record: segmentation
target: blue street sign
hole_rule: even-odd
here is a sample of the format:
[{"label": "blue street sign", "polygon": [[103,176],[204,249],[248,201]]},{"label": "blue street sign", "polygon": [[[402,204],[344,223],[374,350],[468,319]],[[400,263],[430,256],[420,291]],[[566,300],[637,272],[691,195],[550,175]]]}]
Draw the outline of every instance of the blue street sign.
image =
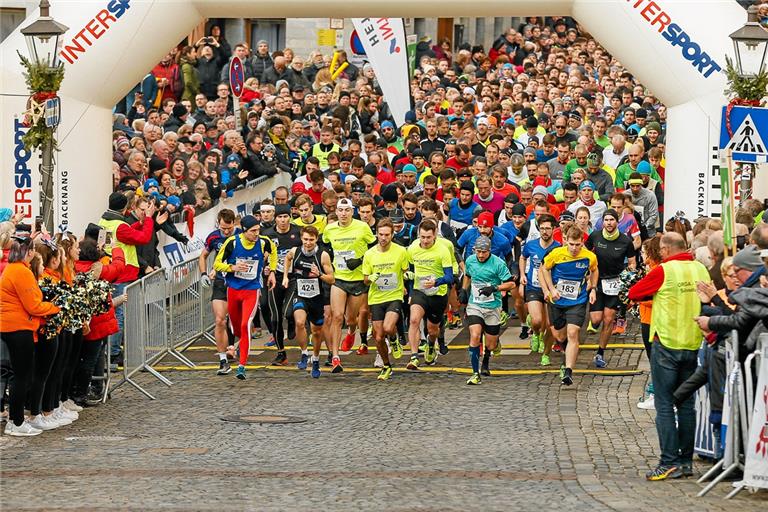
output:
[{"label": "blue street sign", "polygon": [[45,107],[45,119],[46,127],[52,128],[58,126],[60,119],[60,99],[57,97],[46,100]]},{"label": "blue street sign", "polygon": [[768,162],[768,148],[765,143],[768,139],[768,108],[736,106],[731,110],[730,125],[733,136],[729,136],[726,126],[725,108],[723,106],[719,148],[723,150],[731,149],[732,161],[741,162],[763,163]]},{"label": "blue street sign", "polygon": [[229,74],[229,78],[231,90],[234,97],[238,98],[242,95],[244,84],[244,67],[240,58],[234,55],[230,63]]}]

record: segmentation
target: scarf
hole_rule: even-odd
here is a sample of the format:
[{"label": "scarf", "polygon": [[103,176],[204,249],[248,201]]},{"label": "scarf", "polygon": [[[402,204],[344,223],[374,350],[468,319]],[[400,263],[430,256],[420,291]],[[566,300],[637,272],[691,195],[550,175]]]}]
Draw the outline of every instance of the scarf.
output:
[{"label": "scarf", "polygon": [[602,234],[605,239],[609,241],[613,241],[617,239],[621,233],[618,229],[614,230],[615,231],[611,234],[608,233],[604,227],[602,230]]}]

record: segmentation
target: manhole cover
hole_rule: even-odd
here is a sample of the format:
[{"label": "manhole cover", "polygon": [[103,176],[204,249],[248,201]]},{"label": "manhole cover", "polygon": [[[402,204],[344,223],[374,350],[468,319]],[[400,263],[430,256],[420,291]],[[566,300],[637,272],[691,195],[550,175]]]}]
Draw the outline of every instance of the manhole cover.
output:
[{"label": "manhole cover", "polygon": [[127,437],[123,436],[116,436],[96,435],[91,436],[80,436],[68,437],[64,439],[67,441],[100,441],[111,442],[122,441],[128,439]]},{"label": "manhole cover", "polygon": [[240,415],[236,416],[227,416],[220,418],[224,421],[233,422],[268,424],[277,424],[300,423],[306,422],[306,419],[297,417],[274,415]]}]

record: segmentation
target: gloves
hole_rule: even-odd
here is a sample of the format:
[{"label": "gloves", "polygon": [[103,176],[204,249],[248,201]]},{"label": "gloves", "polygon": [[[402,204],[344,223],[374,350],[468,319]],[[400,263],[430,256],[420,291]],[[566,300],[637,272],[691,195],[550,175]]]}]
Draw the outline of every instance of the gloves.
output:
[{"label": "gloves", "polygon": [[415,275],[413,271],[405,271],[403,275],[404,280],[411,281],[412,281],[415,279]]},{"label": "gloves", "polygon": [[182,235],[176,239],[178,241],[185,245],[188,244],[189,240],[188,236]]},{"label": "gloves", "polygon": [[362,263],[362,258],[348,258],[350,259],[346,259],[346,263],[349,270],[354,270],[359,267]]},{"label": "gloves", "polygon": [[380,274],[378,273],[373,273],[368,276],[369,281],[372,282],[376,282],[380,276]]},{"label": "gloves", "polygon": [[211,282],[210,278],[207,273],[203,273],[201,276],[200,280],[203,286],[207,287],[211,287]]},{"label": "gloves", "polygon": [[484,287],[479,290],[479,293],[484,296],[489,296],[492,294],[496,291],[497,291],[498,287],[494,285],[490,285]]},{"label": "gloves", "polygon": [[461,288],[458,294],[458,299],[461,305],[462,304],[468,304],[469,300],[469,293],[468,289],[465,288]]}]

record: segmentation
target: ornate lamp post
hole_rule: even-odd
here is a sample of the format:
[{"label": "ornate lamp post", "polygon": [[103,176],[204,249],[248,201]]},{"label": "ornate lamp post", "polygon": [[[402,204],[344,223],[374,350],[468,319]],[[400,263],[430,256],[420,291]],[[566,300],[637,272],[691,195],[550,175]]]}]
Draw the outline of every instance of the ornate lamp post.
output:
[{"label": "ornate lamp post", "polygon": [[739,75],[743,77],[757,76],[764,69],[766,56],[766,50],[768,50],[768,32],[759,25],[758,9],[754,4],[748,8],[748,20],[746,24],[729,36],[733,41],[736,59],[736,69]]},{"label": "ornate lamp post", "polygon": [[41,176],[42,180],[41,197],[41,211],[44,224],[49,233],[53,232],[54,207],[53,203],[54,193],[54,173],[53,154],[56,144],[53,133],[59,119],[59,102],[57,93],[64,75],[63,64],[59,61],[58,48],[59,39],[69,28],[50,18],[48,0],[40,0],[40,17],[28,26],[20,30],[25,37],[28,46],[29,60],[19,54],[26,69],[25,78],[31,93],[24,123],[30,127],[23,140],[28,151],[42,146]]}]

